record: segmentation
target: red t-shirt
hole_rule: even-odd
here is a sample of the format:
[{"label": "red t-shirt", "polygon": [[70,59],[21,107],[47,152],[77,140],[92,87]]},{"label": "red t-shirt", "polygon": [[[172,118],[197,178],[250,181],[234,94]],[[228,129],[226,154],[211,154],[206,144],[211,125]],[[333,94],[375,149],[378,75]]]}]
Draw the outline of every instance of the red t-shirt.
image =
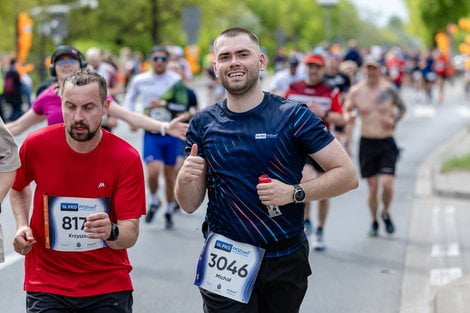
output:
[{"label": "red t-shirt", "polygon": [[[291,84],[288,90],[285,95],[285,99],[286,98],[300,102],[309,105],[309,103],[314,102],[321,106],[325,111],[335,112],[342,113],[342,107],[340,101],[340,93],[338,89],[333,89],[331,86],[324,82],[322,82],[316,85],[308,85],[303,81],[299,81]],[[328,121],[322,117],[323,121],[328,128],[330,128]]]},{"label": "red t-shirt", "polygon": [[63,197],[96,198],[109,197],[110,217],[111,221],[133,219],[145,214],[145,189],[142,163],[137,151],[125,141],[105,131],[99,144],[91,153],[81,154],[71,149],[66,142],[64,124],[56,124],[33,133],[25,140],[20,149],[20,155],[22,166],[18,169],[13,187],[17,191],[23,190],[33,180],[36,184],[32,215],[30,223],[36,241],[31,252],[25,256],[25,275],[24,290],[31,292],[44,292],[74,297],[90,296],[113,292],[133,290],[129,273],[132,268],[129,261],[126,249],[115,250],[107,247],[83,252],[65,252],[52,250],[45,248],[45,236],[43,195]]},{"label": "red t-shirt", "polygon": [[396,83],[401,84],[403,79],[405,66],[405,61],[400,58],[396,57],[395,57],[386,61],[386,66],[388,70],[390,78],[391,78],[394,83]]},{"label": "red t-shirt", "polygon": [[434,69],[437,75],[442,76],[446,76],[448,69],[448,58],[443,54],[439,54],[437,58],[435,59],[434,68]]}]

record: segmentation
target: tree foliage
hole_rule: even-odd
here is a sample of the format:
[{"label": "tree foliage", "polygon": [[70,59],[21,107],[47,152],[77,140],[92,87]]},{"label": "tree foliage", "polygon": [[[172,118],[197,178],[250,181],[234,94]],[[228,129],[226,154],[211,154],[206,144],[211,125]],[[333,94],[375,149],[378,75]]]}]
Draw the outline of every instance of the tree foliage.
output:
[{"label": "tree foliage", "polygon": [[[326,41],[343,43],[352,38],[357,38],[361,44],[366,45],[381,43],[395,44],[401,39],[389,30],[379,28],[369,22],[361,20],[354,5],[348,0],[341,0],[335,8],[321,8],[315,0],[187,0],[99,0],[99,7],[95,9],[84,8],[72,10],[67,16],[69,34],[62,42],[75,45],[83,51],[92,45],[118,52],[121,47],[127,46],[132,49],[148,52],[154,43],[154,39],[160,44],[176,44],[184,46],[187,42],[181,19],[182,8],[186,6],[196,6],[200,8],[202,18],[198,42],[203,54],[207,51],[213,38],[223,29],[233,26],[244,26],[254,31],[259,35],[262,45],[272,56],[278,47],[281,33],[288,48],[310,49]],[[3,0],[0,9],[0,26],[3,30],[3,39],[0,43],[0,51],[14,51],[15,17],[20,11],[51,4],[70,4],[79,0]],[[50,16],[33,16],[35,21],[34,42],[31,54],[37,63],[41,49],[50,53],[55,45],[49,38],[40,36],[38,30],[41,21],[47,21]]]},{"label": "tree foliage", "polygon": [[458,19],[470,15],[470,1],[466,0],[406,0],[410,15],[410,30],[421,38],[427,46],[431,46],[434,40],[434,36],[437,32],[446,31],[447,25],[457,23]]}]

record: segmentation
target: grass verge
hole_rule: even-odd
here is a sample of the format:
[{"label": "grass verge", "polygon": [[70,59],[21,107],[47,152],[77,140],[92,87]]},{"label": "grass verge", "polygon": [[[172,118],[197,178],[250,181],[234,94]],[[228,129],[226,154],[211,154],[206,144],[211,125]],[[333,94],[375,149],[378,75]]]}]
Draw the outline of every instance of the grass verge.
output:
[{"label": "grass verge", "polygon": [[442,165],[442,171],[443,173],[447,173],[453,171],[461,170],[466,171],[470,171],[470,154],[469,154],[458,157],[455,157],[444,161]]}]

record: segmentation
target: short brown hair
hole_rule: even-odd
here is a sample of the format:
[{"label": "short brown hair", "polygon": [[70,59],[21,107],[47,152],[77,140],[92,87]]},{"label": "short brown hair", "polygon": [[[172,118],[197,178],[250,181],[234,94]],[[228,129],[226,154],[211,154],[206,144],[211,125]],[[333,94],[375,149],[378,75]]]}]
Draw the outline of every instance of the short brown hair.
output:
[{"label": "short brown hair", "polygon": [[214,47],[215,47],[219,38],[224,36],[233,38],[239,35],[245,34],[248,35],[251,40],[259,46],[259,41],[257,36],[252,32],[244,28],[240,27],[233,27],[227,29],[223,31],[215,38],[214,43]]},{"label": "short brown hair", "polygon": [[94,70],[87,68],[82,68],[73,72],[69,75],[66,78],[63,82],[61,88],[61,95],[63,95],[64,87],[67,82],[71,83],[75,86],[84,86],[97,81],[99,87],[100,99],[103,104],[107,97],[107,87],[106,80],[99,74]]}]

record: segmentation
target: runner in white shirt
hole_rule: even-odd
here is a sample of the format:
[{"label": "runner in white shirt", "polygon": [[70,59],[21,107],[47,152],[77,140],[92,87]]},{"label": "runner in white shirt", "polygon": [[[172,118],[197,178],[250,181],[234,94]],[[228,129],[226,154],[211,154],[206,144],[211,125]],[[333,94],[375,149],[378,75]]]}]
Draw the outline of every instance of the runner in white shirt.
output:
[{"label": "runner in white shirt", "polygon": [[296,56],[291,56],[288,60],[289,67],[277,72],[273,77],[270,83],[270,92],[283,96],[293,82],[300,81],[306,78],[306,73],[299,65],[299,61]]},{"label": "runner in white shirt", "polygon": [[[167,69],[168,62],[170,57],[169,52],[162,46],[154,47],[150,55],[150,61],[152,66],[152,70],[138,75],[133,78],[129,85],[125,100],[126,107],[131,111],[136,111],[137,100],[142,104],[143,108],[144,114],[156,120],[168,122],[179,113],[171,109],[172,105],[168,100],[173,98],[177,93],[177,88],[178,84],[181,80],[181,76]],[[146,218],[146,222],[150,223],[161,204],[158,194],[158,181],[161,165],[163,162],[164,168],[165,187],[167,204],[168,205],[165,216],[166,228],[169,229],[173,227],[172,214],[177,205],[175,199],[173,191],[175,180],[175,168],[176,162],[180,149],[181,141],[174,137],[166,135],[164,131],[160,133],[144,132],[143,154],[143,158],[147,166],[147,180],[150,191],[150,206]]]}]

